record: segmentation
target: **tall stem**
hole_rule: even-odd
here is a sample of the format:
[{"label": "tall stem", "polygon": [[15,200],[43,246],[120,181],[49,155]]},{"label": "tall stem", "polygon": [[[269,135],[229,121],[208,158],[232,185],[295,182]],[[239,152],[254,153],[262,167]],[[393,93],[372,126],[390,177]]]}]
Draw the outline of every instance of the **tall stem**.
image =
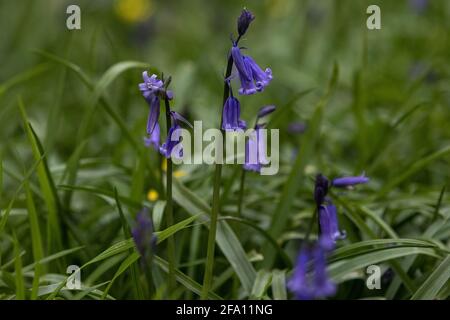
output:
[{"label": "tall stem", "polygon": [[245,185],[246,169],[245,171],[242,167],[241,171],[240,186],[238,200],[238,204],[237,217],[239,217],[239,219],[242,215],[242,208],[243,198]]},{"label": "tall stem", "polygon": [[[174,224],[173,211],[172,188],[172,163],[171,158],[167,158],[166,183],[166,216],[168,228]],[[176,285],[175,274],[175,241],[173,236],[168,238],[168,277],[169,275],[168,287],[169,297],[171,296]],[[167,97],[165,97],[165,108],[166,118],[167,134],[169,134],[171,123],[170,109],[170,105],[169,101]]]},{"label": "tall stem", "polygon": [[[212,284],[214,261],[215,245],[217,226],[218,215],[220,207],[220,191],[222,167],[222,164],[216,162],[215,169],[213,191],[212,208],[210,220],[210,226],[208,238],[207,253],[204,277],[203,285],[200,299],[205,300],[208,298],[208,294],[211,288]],[[223,100],[221,109],[223,118],[223,106],[229,95],[229,87],[227,81],[224,82]],[[232,56],[229,55],[225,77],[228,78],[231,74],[233,62]],[[222,136],[224,139],[224,133],[222,129]],[[222,125],[222,119],[220,125]]]}]

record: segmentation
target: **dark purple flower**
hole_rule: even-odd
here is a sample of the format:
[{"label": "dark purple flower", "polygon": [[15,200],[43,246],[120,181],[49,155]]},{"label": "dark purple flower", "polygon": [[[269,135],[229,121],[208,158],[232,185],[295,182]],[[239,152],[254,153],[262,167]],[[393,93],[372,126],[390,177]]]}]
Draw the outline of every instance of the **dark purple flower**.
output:
[{"label": "dark purple flower", "polygon": [[311,261],[311,256],[310,249],[308,248],[301,251],[297,259],[293,274],[287,284],[290,291],[294,293],[297,299],[304,300],[308,300],[313,298],[313,291],[309,283],[307,273],[308,269],[308,265]]},{"label": "dark purple flower", "polygon": [[324,203],[326,195],[327,195],[329,186],[329,183],[328,178],[321,174],[318,174],[315,181],[314,196],[315,201],[318,208]]},{"label": "dark purple flower", "polygon": [[257,172],[261,171],[262,166],[268,164],[268,160],[266,158],[266,139],[262,139],[262,134],[261,129],[263,129],[262,125],[257,125],[254,131],[250,135],[248,140],[246,144],[245,153],[245,162],[243,166],[244,170]]},{"label": "dark purple flower", "polygon": [[326,249],[319,244],[316,244],[312,247],[303,249],[300,253],[298,257],[294,272],[287,285],[290,291],[294,293],[297,299],[306,300],[321,298],[323,298],[334,295],[336,292],[336,286],[328,277],[326,269]]},{"label": "dark purple flower", "polygon": [[350,187],[354,186],[354,185],[367,183],[370,179],[368,178],[363,175],[360,176],[352,176],[337,178],[332,181],[332,186],[337,187],[343,188]]},{"label": "dark purple flower", "polygon": [[156,237],[153,233],[153,225],[152,221],[149,216],[147,209],[143,209],[136,217],[136,224],[132,231],[132,236],[135,243],[138,251],[143,258],[148,258],[154,250],[156,245]]},{"label": "dark purple flower", "polygon": [[[240,102],[235,97],[231,96],[226,99],[223,109],[222,124],[222,130],[236,130],[245,129],[245,122],[239,119],[240,117]],[[244,124],[244,127],[241,126]]]},{"label": "dark purple flower", "polygon": [[244,95],[250,95],[264,90],[265,87],[269,84],[272,79],[272,72],[270,68],[266,68],[264,72],[251,57],[242,55],[239,48],[235,43],[233,46],[231,50],[231,54],[239,76],[241,83],[241,87],[239,90],[239,94]]},{"label": "dark purple flower", "polygon": [[178,154],[171,154],[173,153],[173,149],[179,144],[180,144],[182,139],[181,134],[181,128],[176,121],[174,125],[170,127],[166,140],[166,141],[159,149],[160,153],[168,159],[174,156],[178,158],[182,158],[183,154],[183,150],[182,148],[178,148]]},{"label": "dark purple flower", "polygon": [[151,134],[150,133],[150,137],[145,137],[144,140],[145,146],[149,147],[150,146],[154,146],[152,147],[159,151],[160,137],[160,127],[158,123],[156,123],[154,128]]},{"label": "dark purple flower", "polygon": [[258,118],[262,118],[266,116],[275,111],[276,107],[275,105],[269,105],[261,107],[259,111],[257,116]]},{"label": "dark purple flower", "polygon": [[315,271],[314,278],[314,294],[315,298],[323,298],[335,295],[336,291],[336,284],[329,279],[326,268],[327,267],[326,260],[326,249],[318,245],[313,249],[314,261],[314,267]]},{"label": "dark purple flower", "polygon": [[157,75],[153,74],[149,77],[147,71],[143,71],[143,77],[144,83],[139,83],[139,88],[145,98],[147,99],[151,96],[155,96],[156,95],[162,90],[164,85],[163,81],[157,78]]},{"label": "dark purple flower", "polygon": [[326,205],[320,205],[319,210],[320,237],[320,241],[323,247],[330,250],[334,248],[336,240],[345,238],[346,234],[339,230],[336,207],[330,202]]},{"label": "dark purple flower", "polygon": [[147,124],[147,134],[151,135],[158,121],[160,113],[160,98],[156,95],[151,95],[145,100],[148,102],[150,110],[149,111],[148,119]]},{"label": "dark purple flower", "polygon": [[238,32],[239,36],[240,36],[244,35],[248,28],[250,24],[255,18],[255,17],[251,12],[244,8],[242,11],[240,17],[239,15],[237,26],[238,24]]}]

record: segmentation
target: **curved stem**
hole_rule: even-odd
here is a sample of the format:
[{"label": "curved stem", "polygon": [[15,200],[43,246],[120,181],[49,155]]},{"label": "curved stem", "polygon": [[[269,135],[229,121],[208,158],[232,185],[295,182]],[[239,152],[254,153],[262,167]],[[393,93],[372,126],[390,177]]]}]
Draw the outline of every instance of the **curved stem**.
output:
[{"label": "curved stem", "polygon": [[[210,226],[208,238],[207,253],[204,277],[203,285],[201,295],[202,300],[208,299],[207,298],[212,285],[213,271],[214,261],[215,245],[217,225],[217,221],[220,208],[220,190],[221,180],[222,164],[216,162],[215,168],[213,192],[212,207],[210,222]],[[229,95],[229,86],[227,81],[224,81],[224,90],[221,112],[223,118],[223,106]],[[228,60],[225,78],[226,79],[231,75],[233,60],[230,53]],[[221,129],[223,140],[224,138],[224,131]],[[220,123],[220,128],[222,125],[222,119]]]}]

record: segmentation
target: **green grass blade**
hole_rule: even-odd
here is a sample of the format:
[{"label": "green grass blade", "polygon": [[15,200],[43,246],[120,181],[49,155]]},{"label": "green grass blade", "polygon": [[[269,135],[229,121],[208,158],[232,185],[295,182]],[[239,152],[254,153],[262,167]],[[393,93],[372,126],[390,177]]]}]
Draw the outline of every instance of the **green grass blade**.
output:
[{"label": "green grass blade", "polygon": [[[25,184],[26,199],[27,199],[28,216],[30,225],[31,237],[31,241],[34,261],[39,261],[43,259],[44,255],[43,251],[42,238],[39,225],[39,221],[34,202],[33,197],[27,181]],[[31,294],[31,298],[32,300],[37,298],[39,283],[40,276],[43,270],[43,269],[40,263],[36,263],[34,271],[34,276]]]},{"label": "green grass blade", "polygon": [[[175,269],[175,276],[177,281],[189,290],[196,294],[200,296],[202,288],[202,286],[198,283],[177,269]],[[154,256],[154,258],[155,264],[159,266],[163,271],[167,273],[168,271],[168,262],[161,258],[157,256]],[[214,300],[222,300],[222,298],[213,292],[209,290],[208,297],[209,299]]]},{"label": "green grass blade", "polygon": [[364,254],[353,258],[331,263],[328,269],[330,277],[337,282],[340,282],[344,280],[346,275],[352,272],[352,271],[385,261],[407,256],[421,254],[437,258],[440,257],[434,249],[417,247],[410,247],[406,248],[399,248],[387,249],[371,253]]},{"label": "green grass blade", "polygon": [[251,295],[250,294],[251,299],[262,299],[266,293],[268,288],[269,288],[271,282],[272,276],[271,272],[269,272],[265,270],[259,270],[257,274],[252,290]]},{"label": "green grass blade", "polygon": [[[37,168],[37,174],[43,197],[48,211],[47,226],[48,250],[50,253],[59,251],[62,247],[61,229],[61,225],[59,221],[59,210],[58,199],[52,178],[46,162],[45,156]],[[44,154],[42,147],[28,120],[22,100],[19,98],[19,108],[22,118],[23,123],[35,160],[40,159]]]},{"label": "green grass blade", "polygon": [[450,271],[450,255],[447,255],[445,259],[437,266],[431,274],[425,281],[417,290],[414,294],[411,299],[414,300],[432,300],[437,296],[439,292],[444,286],[449,285]]},{"label": "green grass blade", "polygon": [[22,264],[22,260],[20,250],[20,246],[18,241],[15,235],[14,236],[14,246],[15,264],[14,262],[15,268],[15,279],[16,295],[16,299],[19,300],[23,300],[26,298],[25,293],[25,286],[24,282]]},{"label": "green grass blade", "polygon": [[286,283],[286,275],[285,277],[286,272],[282,270],[274,270],[272,273],[272,290],[273,296],[275,300],[286,300],[287,298]]}]

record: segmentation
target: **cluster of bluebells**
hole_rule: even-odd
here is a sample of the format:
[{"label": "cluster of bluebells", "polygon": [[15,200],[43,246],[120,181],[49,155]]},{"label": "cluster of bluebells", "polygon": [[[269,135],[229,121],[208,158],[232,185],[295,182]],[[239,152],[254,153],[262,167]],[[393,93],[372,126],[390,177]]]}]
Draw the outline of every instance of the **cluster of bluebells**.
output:
[{"label": "cluster of bluebells", "polygon": [[367,183],[369,179],[363,175],[337,178],[330,182],[324,175],[318,174],[315,181],[314,198],[319,218],[319,234],[317,242],[301,250],[297,262],[293,275],[288,284],[289,289],[293,292],[298,299],[313,299],[322,298],[335,295],[336,290],[336,286],[328,277],[326,270],[326,258],[328,253],[335,248],[336,241],[345,238],[345,233],[339,229],[336,207],[328,196],[329,189],[333,187],[338,188],[352,188],[354,185]]},{"label": "cluster of bluebells", "polygon": [[139,212],[136,217],[136,224],[132,231],[132,236],[135,243],[137,249],[143,259],[141,260],[146,263],[151,257],[156,247],[157,239],[153,232],[153,224],[148,211],[145,207],[144,209]]},{"label": "cluster of bluebells", "polygon": [[[238,19],[238,37],[236,41],[232,41],[232,46],[230,56],[237,71],[240,82],[239,95],[250,95],[263,91],[266,86],[268,86],[272,79],[272,73],[270,68],[266,68],[264,72],[250,56],[242,54],[241,49],[238,45],[239,39],[244,35],[255,16],[245,8]],[[254,129],[246,144],[246,149],[244,169],[250,171],[260,172],[262,166],[268,163],[265,157],[265,140],[261,139],[261,129],[265,128],[265,124],[259,124],[258,120],[272,113],[275,109],[275,106],[269,105],[261,108],[258,114]],[[229,96],[225,101],[223,108],[221,128],[226,131],[232,131],[245,130],[247,127],[246,122],[240,119],[240,101],[234,96],[230,81],[233,76],[226,80],[229,87]]]},{"label": "cluster of bluebells", "polygon": [[149,106],[149,114],[147,124],[147,136],[144,140],[146,146],[151,146],[160,152],[164,156],[167,158],[171,158],[173,152],[175,157],[182,157],[182,150],[180,130],[180,123],[183,122],[189,125],[189,122],[176,112],[170,110],[170,116],[171,122],[169,130],[166,140],[167,141],[160,146],[160,129],[159,120],[161,99],[173,100],[173,92],[165,89],[163,81],[154,74],[149,77],[147,71],[143,71],[143,78],[144,82],[139,84],[139,88],[142,94]]}]

